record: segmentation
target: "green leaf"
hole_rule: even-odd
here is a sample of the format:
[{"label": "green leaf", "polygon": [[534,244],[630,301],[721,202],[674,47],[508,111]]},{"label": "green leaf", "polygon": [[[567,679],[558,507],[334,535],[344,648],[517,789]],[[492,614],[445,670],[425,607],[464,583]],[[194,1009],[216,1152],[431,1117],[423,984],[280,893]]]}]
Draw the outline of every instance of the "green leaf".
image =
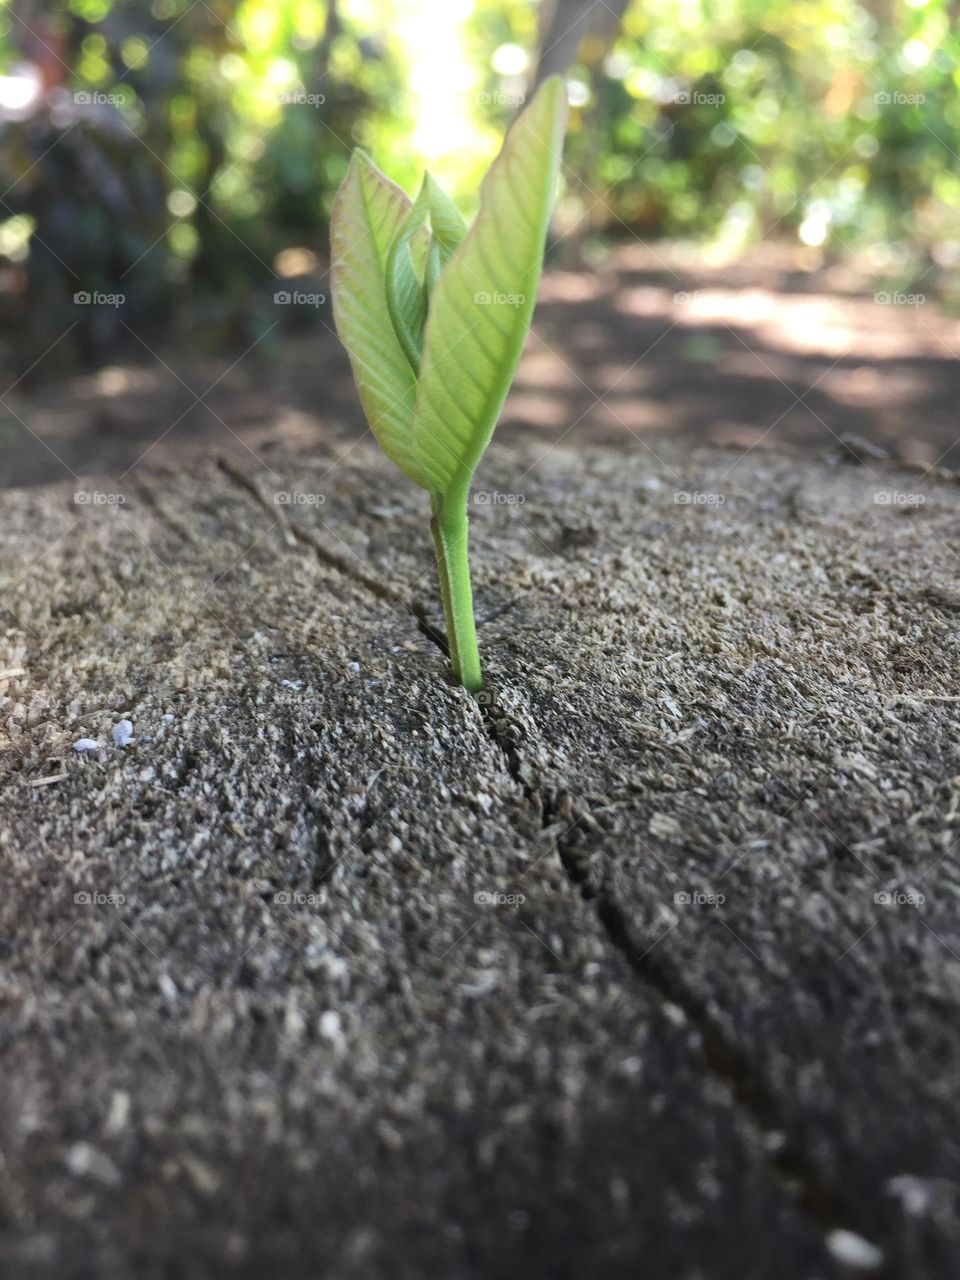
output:
[{"label": "green leaf", "polygon": [[398,340],[386,305],[385,272],[389,249],[412,204],[406,194],[388,179],[362,151],[356,151],[334,203],[331,227],[333,308],[338,333],[346,347],[368,423],[384,452],[416,483],[426,486],[429,481],[413,457],[411,446],[411,425],[417,385],[416,376]]},{"label": "green leaf", "polygon": [[507,135],[502,151],[482,184],[478,217],[469,232],[453,203],[428,174],[414,204],[361,153],[357,153],[336,199],[333,215],[333,294],[337,327],[349,354],[368,420],[384,450],[407,475],[431,493],[431,520],[454,678],[474,693],[483,687],[469,572],[467,498],[472,475],[492,432],[520,356],[532,314],[559,167],[567,109],[564,83],[555,77],[547,81]]},{"label": "green leaf", "polygon": [[422,351],[423,333],[427,312],[427,297],[425,285],[416,272],[410,243],[424,227],[429,211],[429,191],[425,179],[416,200],[401,224],[390,246],[386,260],[385,282],[388,311],[398,340],[414,373],[419,374]]},{"label": "green leaf", "polygon": [[547,229],[555,195],[567,109],[565,88],[561,78],[550,77],[509,131],[502,150],[482,184],[478,217],[439,275],[431,292],[410,445],[413,464],[431,491],[448,496],[452,502],[464,501],[474,470],[490,438],[518,362],[534,308]]},{"label": "green leaf", "polygon": [[446,263],[459,246],[467,233],[467,226],[453,201],[428,172],[424,179],[424,185],[428,193],[430,220],[433,236],[431,247],[435,247],[440,267]]},{"label": "green leaf", "polygon": [[[430,175],[426,173],[420,192],[397,232],[388,252],[386,266],[386,291],[388,310],[398,339],[414,372],[419,373],[422,354],[424,328],[427,316],[428,299],[444,265],[459,245],[466,233],[466,225],[452,201]],[[422,271],[418,273],[411,246],[418,247],[428,216],[432,231]]]}]

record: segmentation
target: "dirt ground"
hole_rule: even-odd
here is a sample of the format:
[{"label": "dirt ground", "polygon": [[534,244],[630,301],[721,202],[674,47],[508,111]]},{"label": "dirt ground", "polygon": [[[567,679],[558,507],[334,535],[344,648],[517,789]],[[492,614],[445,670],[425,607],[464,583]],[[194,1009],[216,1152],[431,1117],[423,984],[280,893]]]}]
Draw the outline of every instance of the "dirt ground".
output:
[{"label": "dirt ground", "polygon": [[477,479],[471,529],[487,689],[477,702],[448,681],[422,499],[366,444],[268,452],[85,482],[114,501],[75,503],[76,480],[0,495],[0,737],[3,978],[0,1053],[0,1260],[11,1278],[316,1277],[332,1280],[631,1277],[677,1280],[949,1280],[960,1243],[958,817],[960,810],[960,489],[956,477],[835,450],[723,447],[620,431],[614,445],[552,449],[531,429],[518,444],[497,440]]},{"label": "dirt ground", "polygon": [[[502,422],[499,437],[574,444],[668,435],[686,442],[731,444],[744,449],[792,444],[818,455],[848,438],[859,449],[931,465],[960,466],[960,320],[939,310],[920,282],[909,295],[884,289],[849,265],[823,265],[814,251],[765,246],[740,259],[712,264],[703,250],[637,243],[609,250],[590,270],[550,269],[545,278],[530,342]],[[227,359],[204,358],[188,341],[152,350],[130,332],[127,363],[64,381],[55,376],[57,361],[72,341],[69,334],[2,398],[0,409],[0,485],[27,485],[110,471],[125,474],[139,465],[184,464],[215,449],[242,457],[282,447],[308,449],[335,443],[347,446],[364,432],[346,359],[333,334],[329,305],[308,320],[267,302],[255,332]],[[322,279],[300,281],[304,289],[322,291],[328,284]]]}]

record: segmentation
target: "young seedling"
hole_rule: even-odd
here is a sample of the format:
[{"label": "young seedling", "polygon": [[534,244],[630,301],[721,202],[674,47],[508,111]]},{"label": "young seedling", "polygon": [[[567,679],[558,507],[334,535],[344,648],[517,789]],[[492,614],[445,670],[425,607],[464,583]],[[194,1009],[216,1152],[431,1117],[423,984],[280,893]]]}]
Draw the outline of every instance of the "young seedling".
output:
[{"label": "young seedling", "polygon": [[481,184],[479,211],[469,231],[455,206],[428,173],[414,202],[358,149],[336,198],[332,215],[333,303],[338,332],[347,350],[367,420],[383,450],[409,478],[429,492],[441,596],[454,675],[471,692],[480,691],[482,679],[473,610],[467,546],[467,505],[472,477],[491,436],[517,365],[532,316],[558,174],[567,109],[564,83],[557,76],[547,80],[509,130],[500,153]]}]

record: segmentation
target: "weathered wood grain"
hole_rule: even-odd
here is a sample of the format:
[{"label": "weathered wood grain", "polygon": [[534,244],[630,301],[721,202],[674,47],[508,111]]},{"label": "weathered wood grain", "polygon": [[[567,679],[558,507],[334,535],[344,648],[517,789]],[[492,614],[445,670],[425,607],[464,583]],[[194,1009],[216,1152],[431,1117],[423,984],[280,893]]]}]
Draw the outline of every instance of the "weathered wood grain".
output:
[{"label": "weathered wood grain", "polygon": [[[473,554],[489,686],[479,705],[447,682],[421,501],[373,452],[145,475],[136,485],[92,485],[125,501],[75,504],[71,485],[2,496],[0,727],[3,980],[0,1204],[5,1272],[27,1276],[580,1276],[725,1277],[951,1276],[957,1241],[957,876],[953,844],[960,770],[957,665],[959,491],[950,477],[715,451],[694,454],[636,443],[622,450],[501,450],[478,482]],[[130,719],[135,741],[115,746],[110,729]]]}]

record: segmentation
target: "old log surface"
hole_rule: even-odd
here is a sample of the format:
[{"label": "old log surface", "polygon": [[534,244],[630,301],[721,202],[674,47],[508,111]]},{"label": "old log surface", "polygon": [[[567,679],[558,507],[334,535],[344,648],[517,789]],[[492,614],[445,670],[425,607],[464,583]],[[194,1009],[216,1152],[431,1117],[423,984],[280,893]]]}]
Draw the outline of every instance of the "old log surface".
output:
[{"label": "old log surface", "polygon": [[[958,1274],[960,926],[956,839],[960,798],[960,490],[954,478],[889,465],[631,443],[616,449],[497,447],[478,481],[472,556],[489,687],[477,703],[447,678],[422,498],[374,452],[203,465],[192,471],[9,492],[0,498],[0,725],[3,984],[0,1116],[0,1260],[4,1277],[485,1277],[821,1280],[852,1275],[949,1278]],[[111,730],[127,718],[134,740],[119,746]]]}]

